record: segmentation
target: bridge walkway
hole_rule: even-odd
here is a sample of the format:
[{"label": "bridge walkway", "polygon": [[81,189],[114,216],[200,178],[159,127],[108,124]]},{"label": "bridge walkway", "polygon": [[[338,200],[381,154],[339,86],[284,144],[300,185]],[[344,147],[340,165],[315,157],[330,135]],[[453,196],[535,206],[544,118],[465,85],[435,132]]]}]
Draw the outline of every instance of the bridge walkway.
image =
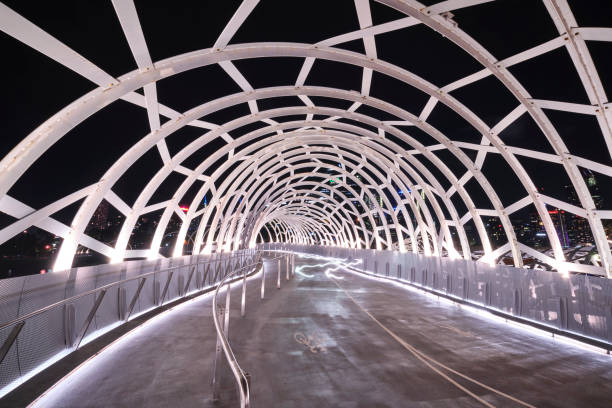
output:
[{"label": "bridge walkway", "polygon": [[[266,273],[266,300],[260,301],[260,275],[251,279],[247,287],[247,317],[240,318],[240,286],[234,284],[229,337],[239,363],[252,376],[252,407],[503,407],[526,406],[549,407],[609,407],[612,394],[612,359],[608,356],[569,346],[482,316],[448,303],[389,283],[376,281],[342,269],[330,271],[335,265],[317,266],[325,261],[296,257],[297,274],[288,282],[283,275],[281,290],[276,289],[276,272]],[[213,404],[210,384],[215,344],[215,336],[211,313],[211,296],[203,296],[151,320],[105,350],[55,387],[35,403],[36,407],[203,407],[237,406],[235,386],[225,363],[221,372],[221,401]]]}]

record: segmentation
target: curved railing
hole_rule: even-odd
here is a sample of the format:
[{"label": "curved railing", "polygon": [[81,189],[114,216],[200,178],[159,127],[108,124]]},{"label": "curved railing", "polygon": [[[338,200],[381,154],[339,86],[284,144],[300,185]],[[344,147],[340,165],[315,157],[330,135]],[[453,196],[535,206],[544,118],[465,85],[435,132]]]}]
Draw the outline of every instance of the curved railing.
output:
[{"label": "curved railing", "polygon": [[[236,253],[216,254],[209,256],[195,256],[186,263],[159,269],[152,264],[145,265],[155,270],[149,271],[130,276],[130,269],[144,268],[136,260],[135,268],[131,268],[128,264],[105,265],[103,269],[93,271],[87,268],[70,271],[0,281],[0,317],[5,316],[10,318],[0,323],[0,397],[9,392],[34,373],[38,372],[50,363],[60,359],[79,348],[84,338],[92,339],[113,328],[128,321],[131,316],[153,310],[171,301],[212,289],[215,284],[226,277],[227,272],[250,262],[258,253],[253,250],[244,250]],[[33,282],[30,289],[26,289],[26,282]],[[18,285],[22,290],[10,290]],[[71,296],[70,291],[81,291]]]},{"label": "curved railing", "polygon": [[[262,268],[261,289],[261,300],[265,295],[265,273],[263,261],[260,257],[255,264],[245,266],[227,275],[220,281],[215,290],[212,303],[213,319],[217,335],[217,343],[216,356],[213,371],[213,400],[219,400],[217,384],[217,374],[216,374],[220,351],[222,350],[225,356],[237,384],[240,404],[241,408],[250,408],[250,382],[248,373],[240,367],[227,338],[229,325],[231,284],[237,280],[242,274],[242,286],[241,315],[244,316],[246,308],[246,292],[247,276],[251,274],[246,272],[253,268],[253,273]],[[290,268],[290,259],[289,255],[281,255],[265,260],[270,261],[277,260],[277,287],[280,288],[282,258],[286,259],[286,268],[285,270],[287,281],[293,273],[293,267]],[[225,307],[218,305],[218,296],[221,290],[225,286],[226,288]]]},{"label": "curved railing", "polygon": [[[246,270],[254,266],[253,265],[242,268],[226,276],[218,285],[215,291],[212,302],[213,318],[218,340],[221,344],[222,349],[238,385],[241,407],[249,407],[250,403],[249,386],[247,378],[244,371],[239,365],[235,356],[230,346],[226,335],[227,325],[223,329],[219,321],[220,316],[226,316],[229,321],[229,306],[225,310],[219,311],[217,304],[217,297],[221,288],[227,284],[226,295],[226,303],[229,303],[231,287],[231,282],[226,282],[228,279],[233,278],[242,273],[244,275],[243,279],[246,280]],[[213,386],[215,386],[216,380],[216,373],[213,373]],[[215,360],[215,369],[216,371],[217,360]],[[217,399],[216,394],[213,398]],[[217,393],[213,390],[213,394]]]}]

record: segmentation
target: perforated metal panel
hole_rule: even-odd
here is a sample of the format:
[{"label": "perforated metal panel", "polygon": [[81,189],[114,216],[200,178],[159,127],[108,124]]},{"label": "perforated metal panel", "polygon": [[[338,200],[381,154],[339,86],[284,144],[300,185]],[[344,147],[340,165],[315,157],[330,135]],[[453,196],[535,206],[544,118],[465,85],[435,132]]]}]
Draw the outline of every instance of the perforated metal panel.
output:
[{"label": "perforated metal panel", "polygon": [[[85,342],[94,338],[110,328],[122,323],[129,313],[129,308],[137,292],[142,276],[148,274],[132,310],[132,316],[159,306],[162,293],[167,282],[168,286],[163,303],[168,303],[198,289],[197,270],[189,282],[189,275],[192,268],[197,268],[201,271],[200,290],[210,287],[222,279],[223,274],[209,273],[204,283],[203,274],[212,258],[209,254],[200,256],[138,261],[79,268],[57,273],[14,278],[0,281],[0,324],[4,324],[63,300],[109,285],[89,325],[87,319],[102,291],[86,295],[24,320],[25,324],[0,364],[0,396],[16,385],[22,377],[39,369],[46,363],[66,354],[74,348],[82,335]],[[15,325],[20,324],[19,319],[14,324],[0,330],[0,347],[5,343]],[[245,250],[214,256],[222,261],[254,251]],[[237,259],[233,259],[228,265],[236,267],[240,264]],[[170,271],[174,272],[169,282]],[[173,265],[179,267],[170,270]]]},{"label": "perforated metal panel", "polygon": [[[401,280],[416,284],[512,315],[517,315],[554,328],[612,343],[612,285],[609,279],[581,274],[571,275],[567,278],[556,272],[541,270],[517,268],[503,265],[491,266],[483,262],[426,256],[422,254],[406,253],[401,254],[390,251],[379,251],[367,249],[350,249],[315,246],[282,244],[283,248],[293,251],[342,258],[362,260],[362,264],[355,267],[384,276],[387,262],[396,267],[389,270],[396,270],[398,264],[402,271]],[[264,248],[275,249],[281,248],[280,244],[266,244]]]}]

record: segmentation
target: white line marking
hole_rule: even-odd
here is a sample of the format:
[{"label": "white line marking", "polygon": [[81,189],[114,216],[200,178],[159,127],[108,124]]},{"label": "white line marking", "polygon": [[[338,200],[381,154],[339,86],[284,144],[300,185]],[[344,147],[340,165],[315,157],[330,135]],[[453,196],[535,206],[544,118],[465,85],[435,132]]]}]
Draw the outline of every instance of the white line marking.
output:
[{"label": "white line marking", "polygon": [[432,363],[442,368],[481,387],[486,389],[526,407],[532,408],[536,407],[489,386],[488,386],[441,363],[423,353],[405,341],[375,318],[372,314],[363,307],[335,280],[331,279],[336,285],[340,289],[345,293],[347,297],[384,330],[394,339],[411,353],[419,360],[435,372],[452,384],[484,405],[490,408],[495,408],[495,406],[486,401],[466,388],[432,365]]}]

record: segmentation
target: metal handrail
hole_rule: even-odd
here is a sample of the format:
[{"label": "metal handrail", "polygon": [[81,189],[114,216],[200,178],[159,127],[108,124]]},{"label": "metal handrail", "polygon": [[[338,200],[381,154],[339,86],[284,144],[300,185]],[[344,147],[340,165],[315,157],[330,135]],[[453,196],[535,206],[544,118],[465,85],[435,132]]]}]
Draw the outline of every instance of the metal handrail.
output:
[{"label": "metal handrail", "polygon": [[202,262],[193,264],[173,266],[165,269],[149,272],[129,278],[123,280],[110,283],[91,290],[89,290],[46,306],[42,308],[18,317],[5,323],[0,324],[0,330],[10,326],[14,325],[55,308],[75,301],[81,298],[107,290],[112,287],[143,278],[156,274],[186,267],[189,267],[229,260],[241,256],[239,255],[223,258],[212,259]]},{"label": "metal handrail", "polygon": [[[119,289],[118,322],[128,322],[147,280],[151,278],[154,282],[154,301],[152,309],[162,307],[168,293],[172,293],[172,289],[168,291],[174,275],[178,276],[178,297],[168,296],[173,299],[180,299],[190,295],[202,293],[208,289],[213,289],[219,279],[224,279],[229,267],[236,265],[243,265],[258,256],[259,250],[244,250],[227,253],[218,252],[204,259],[200,257],[189,258],[187,263],[139,274],[135,276],[115,281],[44,306],[36,310],[16,317],[0,324],[0,330],[9,329],[5,338],[0,344],[0,364],[2,364],[24,327],[36,317],[52,310],[56,310],[60,307],[64,307],[64,339],[65,345],[73,351],[78,349],[89,330],[90,326],[107,294],[113,288]],[[75,332],[75,306],[77,301],[91,295],[93,301],[80,329]],[[137,287],[129,303],[125,303],[126,291],[125,284],[131,282],[137,282]],[[162,290],[159,294],[158,277],[166,282]],[[180,272],[180,268],[186,268],[187,276],[186,282],[180,279],[185,277]],[[200,273],[200,266],[204,266],[203,280]],[[197,282],[194,287],[191,280],[195,276]],[[155,269],[159,268],[159,264],[150,265]],[[125,275],[125,268],[121,268],[121,274]],[[20,377],[26,375],[19,369]],[[210,278],[206,287],[206,282],[210,272]],[[21,296],[28,292],[22,290]],[[18,354],[17,359],[24,358]],[[92,279],[87,275],[84,279]]]},{"label": "metal handrail", "polygon": [[[212,302],[213,314],[213,319],[216,331],[226,358],[239,387],[240,393],[240,399],[241,407],[245,408],[250,406],[250,399],[248,382],[243,370],[239,365],[226,337],[224,332],[221,327],[217,313],[217,296],[221,287],[225,284],[227,279],[253,266],[254,265],[249,265],[249,266],[241,268],[232,273],[227,275],[218,285],[215,291]],[[228,309],[225,313],[229,313]],[[230,289],[228,286],[228,292]]]},{"label": "metal handrail", "polygon": [[[213,318],[214,323],[218,338],[220,341],[222,349],[238,385],[240,397],[240,404],[241,408],[250,408],[250,394],[249,383],[244,371],[239,365],[223,329],[222,329],[217,310],[217,297],[221,288],[228,283],[228,279],[237,275],[242,272],[246,276],[245,270],[255,266],[255,269],[259,264],[263,269],[263,263],[260,259],[258,262],[241,268],[225,276],[218,285],[214,293],[212,302]],[[283,255],[271,259],[271,260],[283,258]],[[232,289],[228,286],[227,290],[228,292]],[[224,312],[229,314],[229,309]]]}]

